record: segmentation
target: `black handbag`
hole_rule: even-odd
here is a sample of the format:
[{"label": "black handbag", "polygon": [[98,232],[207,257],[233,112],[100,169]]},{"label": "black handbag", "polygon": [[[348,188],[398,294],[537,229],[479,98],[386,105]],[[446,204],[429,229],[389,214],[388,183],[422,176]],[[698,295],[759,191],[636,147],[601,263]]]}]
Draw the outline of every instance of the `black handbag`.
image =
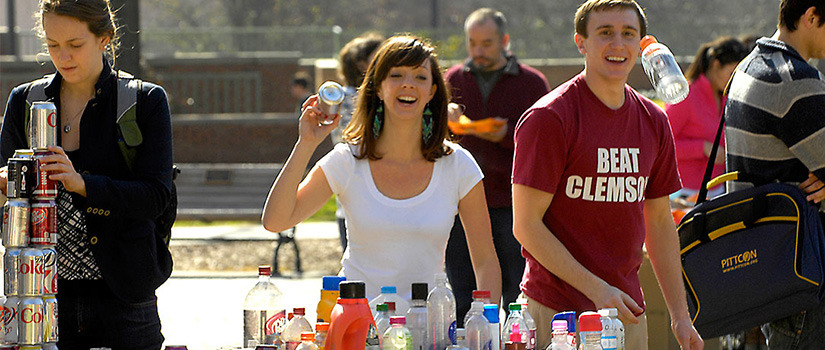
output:
[{"label": "black handbag", "polygon": [[729,193],[706,201],[707,189],[728,180],[753,181],[745,174],[729,173],[709,182],[725,119],[720,124],[696,204],[682,219],[678,226],[684,282],[687,293],[687,303],[694,327],[705,339],[745,330],[810,308],[822,302],[825,278],[825,238],[818,208],[806,200],[806,196],[797,186],[781,183],[769,183]]}]

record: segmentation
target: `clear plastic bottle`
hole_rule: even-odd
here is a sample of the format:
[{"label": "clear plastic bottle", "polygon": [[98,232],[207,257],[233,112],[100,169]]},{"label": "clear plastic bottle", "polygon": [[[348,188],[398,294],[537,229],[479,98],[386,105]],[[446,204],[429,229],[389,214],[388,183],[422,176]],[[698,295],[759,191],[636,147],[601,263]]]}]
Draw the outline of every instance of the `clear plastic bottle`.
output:
[{"label": "clear plastic bottle", "polygon": [[[603,330],[602,339],[603,346],[605,350],[609,349],[624,350],[625,346],[624,345],[625,341],[624,336],[624,328],[623,324],[618,317],[618,310],[615,308],[606,308],[598,311],[602,318]],[[605,338],[610,339],[615,339],[614,344],[609,341],[605,344]],[[609,329],[611,334],[605,335],[605,329]]]},{"label": "clear plastic bottle", "polygon": [[313,329],[310,323],[305,317],[305,308],[293,308],[293,318],[288,322],[281,335],[282,342],[285,344],[284,350],[293,350],[297,348],[297,346],[301,344],[302,333],[310,332],[314,335]]},{"label": "clear plastic bottle", "polygon": [[383,334],[383,350],[413,350],[413,341],[411,332],[405,327],[406,321],[406,317],[402,316],[391,316],[390,321],[391,327]]},{"label": "clear plastic bottle", "polygon": [[492,346],[492,338],[490,332],[489,322],[483,314],[484,304],[480,301],[472,301],[470,312],[475,311],[465,324],[467,347],[470,350],[490,350]]},{"label": "clear plastic bottle", "polygon": [[[482,302],[484,304],[490,304],[491,292],[486,290],[474,290],[472,293],[473,302],[478,301]],[[468,311],[464,318],[463,322],[466,330],[466,323],[473,314],[473,310]],[[483,307],[480,313],[483,314]]]},{"label": "clear plastic bottle", "polygon": [[379,304],[389,302],[394,302],[397,310],[399,310],[404,313],[409,309],[409,303],[403,298],[397,294],[397,288],[394,286],[381,286],[381,292],[379,295],[369,302],[370,307],[374,316],[376,312],[376,306]]},{"label": "clear plastic bottle", "polygon": [[319,348],[315,342],[315,333],[311,332],[304,332],[300,334],[301,342],[296,348],[296,350],[319,350]]},{"label": "clear plastic bottle", "polygon": [[488,320],[490,329],[490,334],[492,341],[491,346],[491,350],[501,350],[501,332],[499,318],[499,308],[497,304],[484,304],[484,317]]},{"label": "clear plastic bottle", "polygon": [[522,305],[522,315],[524,319],[528,332],[528,337],[527,341],[526,346],[528,350],[535,350],[537,346],[537,341],[536,337],[537,327],[535,322],[528,310],[527,305],[528,303],[526,299],[521,299],[517,301]]},{"label": "clear plastic bottle", "polygon": [[287,322],[286,313],[281,302],[282,293],[270,280],[271,267],[267,265],[258,267],[258,281],[248,293],[243,303],[243,317],[244,323],[243,346],[254,346],[258,344],[280,344],[280,334]]},{"label": "clear plastic bottle", "polygon": [[390,327],[390,321],[389,308],[387,304],[381,303],[376,306],[377,310],[374,318],[377,330],[377,334],[383,335]]},{"label": "clear plastic bottle", "polygon": [[456,312],[455,299],[453,293],[447,286],[447,277],[445,273],[439,273],[435,274],[436,286],[429,294],[427,300],[428,326],[429,338],[428,347],[434,349],[444,349],[455,342]]},{"label": "clear plastic bottle", "polygon": [[575,348],[569,344],[567,339],[568,327],[566,320],[553,320],[552,323],[552,335],[551,344],[545,350],[575,350]]},{"label": "clear plastic bottle", "polygon": [[[505,322],[502,336],[502,340],[509,341],[515,338],[512,331],[517,330],[520,334],[520,338],[519,342],[524,343],[525,347],[529,338],[528,329],[521,312],[521,304],[517,303],[512,303],[508,306],[510,312]],[[513,326],[517,324],[517,328]]]},{"label": "clear plastic bottle", "polygon": [[603,350],[601,343],[601,335],[602,327],[601,318],[599,314],[595,312],[583,312],[579,317],[578,325],[580,338],[581,339],[580,350]]},{"label": "clear plastic bottle", "polygon": [[467,345],[466,334],[466,330],[463,328],[456,328],[456,344],[451,345],[446,348],[448,350],[469,350]]},{"label": "clear plastic bottle", "polygon": [[413,350],[426,350],[428,349],[425,343],[428,338],[428,320],[427,303],[428,287],[427,283],[412,283],[411,288],[411,306],[407,313],[407,327],[411,332],[413,339]]},{"label": "clear plastic bottle", "polygon": [[315,344],[318,346],[319,350],[325,350],[325,344],[329,329],[329,323],[325,322],[316,322]]},{"label": "clear plastic bottle", "polygon": [[575,349],[577,346],[577,337],[576,339],[577,329],[576,324],[577,320],[575,311],[564,311],[566,312],[561,312],[554,315],[553,321],[560,320],[564,320],[567,322],[568,332],[568,345]]},{"label": "clear plastic bottle", "polygon": [[519,323],[514,323],[509,330],[505,329],[505,334],[508,334],[509,336],[508,340],[504,344],[504,350],[526,350],[526,345],[521,334],[521,329]]},{"label": "clear plastic bottle", "polygon": [[651,35],[647,35],[641,40],[642,58],[642,65],[652,85],[656,91],[659,98],[667,104],[675,104],[681,102],[687,97],[689,90],[689,85],[674,57],[671,51],[664,45],[660,43]]}]

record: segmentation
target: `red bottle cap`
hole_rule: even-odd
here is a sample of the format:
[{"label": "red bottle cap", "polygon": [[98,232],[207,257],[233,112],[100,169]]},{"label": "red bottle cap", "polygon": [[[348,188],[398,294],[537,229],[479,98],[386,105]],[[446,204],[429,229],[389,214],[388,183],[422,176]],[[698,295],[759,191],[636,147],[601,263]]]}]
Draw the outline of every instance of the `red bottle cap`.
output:
[{"label": "red bottle cap", "polygon": [[293,314],[296,315],[304,316],[305,314],[305,308],[294,308],[293,310]]},{"label": "red bottle cap", "polygon": [[386,304],[388,308],[388,312],[389,311],[393,312],[396,311],[396,303],[394,302],[386,302],[383,304]]},{"label": "red bottle cap", "polygon": [[487,290],[474,290],[472,293],[472,298],[475,299],[490,299],[491,297],[491,292]]},{"label": "red bottle cap", "polygon": [[271,274],[271,266],[267,265],[260,265],[258,268],[258,275],[261,276],[270,276]]},{"label": "red bottle cap", "polygon": [[599,332],[602,330],[601,317],[598,313],[594,312],[585,312],[580,315],[578,320],[579,326],[579,332]]},{"label": "red bottle cap", "polygon": [[406,323],[406,317],[404,316],[391,316],[390,319],[390,324],[398,324],[405,325]]},{"label": "red bottle cap", "polygon": [[643,50],[649,45],[658,42],[656,38],[651,35],[647,35],[641,39],[640,45],[642,50]]}]

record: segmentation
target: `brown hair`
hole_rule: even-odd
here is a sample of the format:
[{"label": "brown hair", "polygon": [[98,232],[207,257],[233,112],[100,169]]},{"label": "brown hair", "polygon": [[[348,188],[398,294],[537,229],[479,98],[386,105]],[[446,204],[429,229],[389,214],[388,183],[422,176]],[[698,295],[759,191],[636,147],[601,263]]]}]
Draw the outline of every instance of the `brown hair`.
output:
[{"label": "brown hair", "polygon": [[43,27],[43,15],[51,13],[75,18],[83,22],[87,23],[89,31],[97,37],[109,37],[109,53],[114,61],[115,53],[119,45],[119,32],[116,22],[115,14],[111,9],[110,0],[40,0],[39,11],[35,13],[36,23],[36,31],[38,36],[45,41],[45,33]]},{"label": "brown hair", "polygon": [[722,66],[732,63],[738,63],[746,56],[748,52],[744,44],[738,39],[728,36],[722,36],[711,42],[706,43],[701,46],[697,52],[691,64],[688,68],[685,73],[686,78],[692,82],[696,80],[700,74],[705,74],[713,61],[718,60]]},{"label": "brown hair", "polygon": [[368,64],[370,55],[383,43],[384,37],[376,33],[367,33],[348,42],[339,52],[339,63],[338,74],[343,79],[347,86],[359,86],[363,80],[363,74],[358,67],[358,62],[365,62]]},{"label": "brown hair", "polygon": [[815,13],[819,18],[818,26],[821,26],[825,20],[825,7],[822,0],[782,0],[780,4],[779,20],[778,27],[786,27],[792,32],[796,30],[800,18],[809,8],[814,7],[815,9]]},{"label": "brown hair", "polygon": [[392,67],[417,67],[422,65],[426,60],[430,60],[433,83],[436,87],[435,94],[428,104],[432,114],[432,136],[427,143],[422,142],[421,151],[425,159],[433,161],[440,157],[451,153],[451,149],[443,143],[448,138],[447,115],[447,105],[450,99],[433,46],[416,37],[405,35],[391,37],[382,44],[369,66],[357,97],[357,105],[351,121],[344,131],[344,139],[350,144],[359,145],[360,151],[356,157],[360,159],[380,159],[381,157],[376,151],[377,138],[373,131],[373,126],[376,110],[381,103],[377,93],[381,84],[387,77]]},{"label": "brown hair", "polygon": [[647,33],[647,20],[644,11],[635,0],[588,0],[579,7],[575,13],[574,22],[576,33],[586,38],[587,36],[587,27],[589,14],[594,11],[603,11],[617,8],[635,11],[640,23],[640,37],[644,37]]}]

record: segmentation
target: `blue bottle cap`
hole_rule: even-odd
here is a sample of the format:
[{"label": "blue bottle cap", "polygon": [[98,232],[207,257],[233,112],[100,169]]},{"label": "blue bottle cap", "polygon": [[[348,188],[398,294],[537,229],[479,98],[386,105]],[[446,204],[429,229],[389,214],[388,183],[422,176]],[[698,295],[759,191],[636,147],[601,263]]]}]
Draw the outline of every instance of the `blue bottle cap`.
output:
[{"label": "blue bottle cap", "polygon": [[498,323],[500,322],[499,315],[499,310],[498,305],[494,304],[485,304],[484,306],[484,310],[483,315],[487,318],[488,322],[493,323]]},{"label": "blue bottle cap", "polygon": [[[577,318],[576,317],[576,313],[573,311],[569,311],[565,312],[561,312],[554,315],[553,320],[566,320],[568,327],[568,332],[575,333],[577,328],[576,325]],[[552,325],[552,320],[551,323]]]},{"label": "blue bottle cap", "polygon": [[329,291],[338,291],[340,282],[346,281],[346,277],[334,276],[322,276],[322,289]]},{"label": "blue bottle cap", "polygon": [[397,290],[395,286],[382,286],[381,289],[381,294],[396,294],[397,292]]}]

